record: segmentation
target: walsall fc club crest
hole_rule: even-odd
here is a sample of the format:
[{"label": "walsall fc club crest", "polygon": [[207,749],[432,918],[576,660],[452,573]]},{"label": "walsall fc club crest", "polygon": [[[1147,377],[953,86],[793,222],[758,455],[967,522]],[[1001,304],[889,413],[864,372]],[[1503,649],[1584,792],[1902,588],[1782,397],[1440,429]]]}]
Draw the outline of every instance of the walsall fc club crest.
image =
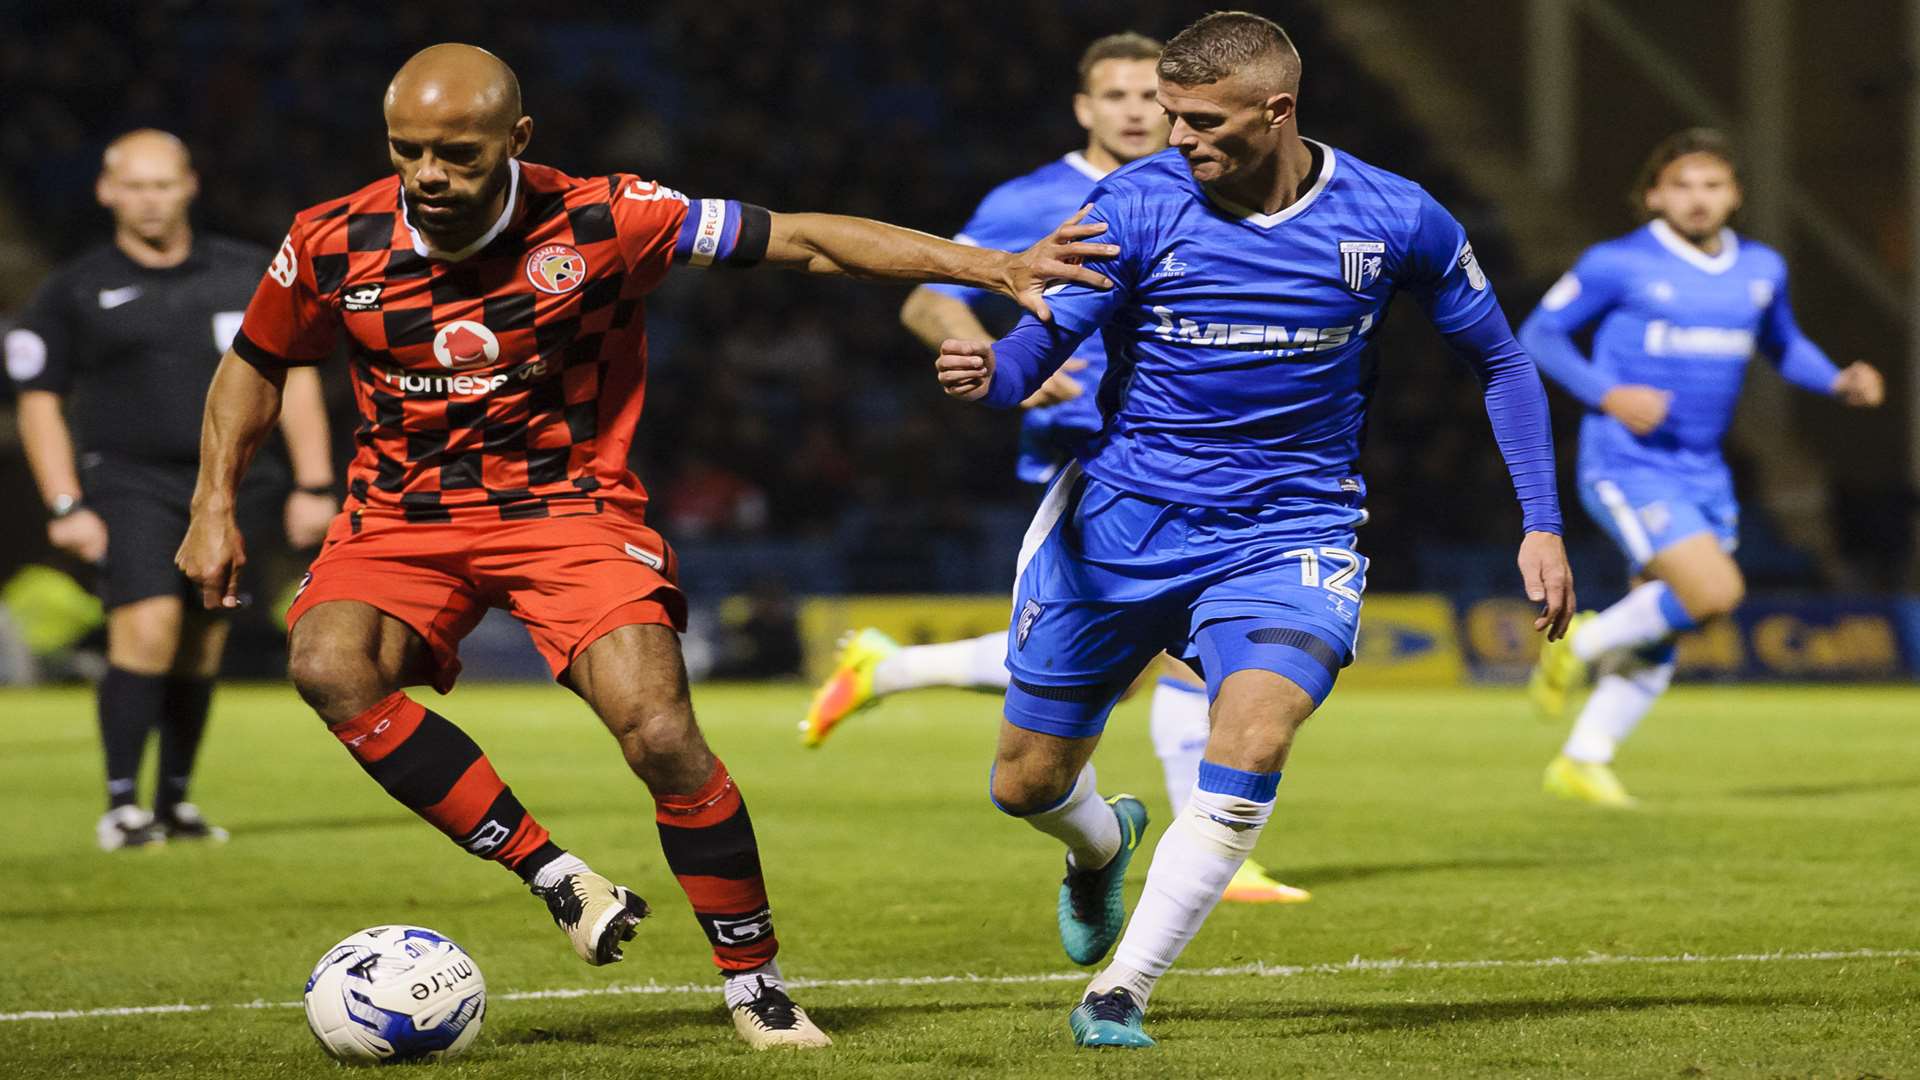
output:
[{"label": "walsall fc club crest", "polygon": [[583,256],[572,246],[557,243],[543,246],[530,254],[525,267],[526,275],[532,285],[541,292],[558,295],[573,291],[581,285],[585,278],[587,266]]}]

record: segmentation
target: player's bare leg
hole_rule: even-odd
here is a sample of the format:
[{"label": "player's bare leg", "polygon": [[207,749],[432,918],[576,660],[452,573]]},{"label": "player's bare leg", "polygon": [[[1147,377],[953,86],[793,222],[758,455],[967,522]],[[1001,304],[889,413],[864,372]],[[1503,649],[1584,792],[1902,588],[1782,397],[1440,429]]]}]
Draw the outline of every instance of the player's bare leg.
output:
[{"label": "player's bare leg", "polygon": [[1316,707],[1312,696],[1288,678],[1263,670],[1241,670],[1226,677],[1214,703],[1212,732],[1193,799],[1176,817],[1157,847],[1144,892],[1110,965],[1095,978],[1069,1020],[1078,1043],[1089,1046],[1144,1047],[1154,1045],[1140,1025],[1152,988],[1196,933],[1255,844],[1272,811],[1277,783],[1297,731]]},{"label": "player's bare leg", "polygon": [[1559,798],[1622,809],[1636,804],[1610,768],[1614,753],[1669,687],[1674,673],[1673,638],[1680,632],[1731,614],[1745,596],[1744,576],[1713,534],[1704,531],[1685,538],[1656,553],[1627,597],[1598,615],[1582,621],[1568,644],[1597,670],[1593,688],[1561,752],[1546,768],[1542,788]]},{"label": "player's bare leg", "polygon": [[734,780],[708,746],[694,718],[678,634],[665,625],[627,625],[603,634],[576,658],[566,674],[567,682],[593,707],[615,737],[630,768],[654,796],[656,821],[666,859],[689,899],[725,979],[724,992],[738,1034],[756,1049],[825,1047],[831,1041],[786,994],[776,958],[778,947],[751,821]]},{"label": "player's bare leg", "polygon": [[1074,962],[1090,966],[1104,957],[1117,939],[1125,919],[1123,886],[1126,870],[1144,835],[1149,818],[1139,799],[1125,793],[1102,800],[1090,758],[1099,741],[1098,736],[1071,738],[1025,729],[1009,720],[1002,723],[990,788],[992,800],[1000,810],[1061,841],[1067,847],[1066,868],[1056,901],[1056,917],[1064,950]]},{"label": "player's bare leg", "polygon": [[[1150,731],[1156,754],[1163,767],[1170,808],[1176,815],[1187,805],[1198,776],[1199,767],[1210,736],[1211,724],[1205,683],[1191,667],[1165,653],[1158,664],[1151,666],[1128,692],[1131,697],[1149,678],[1153,680],[1149,717]],[[1224,902],[1260,904],[1298,904],[1311,900],[1310,892],[1275,880],[1262,865],[1249,857],[1230,883],[1223,897]]]},{"label": "player's bare leg", "polygon": [[581,958],[592,965],[619,961],[621,945],[647,910],[639,897],[593,873],[584,862],[558,846],[503,782],[477,744],[453,723],[413,701],[400,688],[432,681],[432,659],[428,647],[408,625],[363,602],[333,601],[316,605],[297,620],[290,635],[290,674],[296,688],[363,767],[387,792],[471,853],[500,863],[518,874],[544,903]]}]

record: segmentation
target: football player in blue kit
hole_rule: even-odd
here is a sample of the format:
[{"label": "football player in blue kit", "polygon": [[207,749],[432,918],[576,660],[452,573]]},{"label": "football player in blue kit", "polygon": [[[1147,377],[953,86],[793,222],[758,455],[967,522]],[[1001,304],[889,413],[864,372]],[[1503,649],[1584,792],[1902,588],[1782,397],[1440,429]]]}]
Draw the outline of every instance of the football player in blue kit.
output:
[{"label": "football player in blue kit", "polygon": [[[1712,130],[1694,129],[1665,139],[1650,156],[1634,192],[1648,223],[1621,237],[1595,245],[1551,288],[1519,333],[1542,370],[1589,409],[1582,423],[1578,463],[1581,503],[1630,560],[1637,583],[1625,597],[1602,612],[1578,615],[1564,640],[1544,647],[1531,684],[1535,704],[1550,717],[1562,716],[1571,692],[1599,675],[1563,749],[1547,769],[1543,785],[1551,795],[1622,808],[1633,802],[1609,767],[1616,748],[1666,690],[1674,673],[1674,635],[1733,612],[1744,595],[1744,580],[1731,554],[1737,539],[1738,506],[1720,444],[1733,416],[1751,355],[1762,352],[1791,384],[1861,407],[1879,406],[1885,393],[1880,372],[1862,362],[1840,370],[1799,330],[1789,304],[1785,264],[1777,252],[1726,227],[1742,196],[1729,140]],[[1592,328],[1591,356],[1581,354],[1573,336]]]},{"label": "football player in blue kit", "polygon": [[[1117,167],[1167,148],[1167,122],[1156,100],[1160,41],[1129,31],[1096,39],[1084,52],[1078,65],[1080,85],[1073,102],[1076,119],[1088,133],[1087,145],[989,191],[956,239],[972,244],[998,248],[1022,239],[1021,249],[1084,206],[1095,184]],[[942,685],[1003,693],[1009,681],[1005,630],[957,641],[901,646],[878,628],[865,627],[844,636],[832,672],[815,693],[800,727],[805,746],[820,747],[842,720],[896,694]],[[1098,341],[1091,338],[1023,404],[1017,477],[1039,490],[1074,458],[1077,446],[1098,433],[1104,423],[1093,393],[1107,365]],[[1177,809],[1188,800],[1209,733],[1208,704],[1203,683],[1189,668],[1170,660],[1160,666],[1150,697],[1149,730],[1157,758],[1161,761],[1170,805]],[[902,323],[931,348],[950,338],[983,339],[991,336],[973,309],[993,296],[985,290],[936,283],[915,288],[901,310]],[[1251,858],[1229,884],[1223,898],[1227,902],[1289,904],[1310,901],[1311,893],[1275,880]]]},{"label": "football player in blue kit", "polygon": [[[1109,362],[1097,394],[1106,423],[1052,484],[1024,543],[1007,654],[1012,678],[990,787],[995,805],[1066,845],[1068,872],[1057,903],[1063,942],[1075,960],[1092,966],[1120,945],[1068,1018],[1077,1043],[1090,1046],[1151,1047],[1141,1023],[1153,986],[1200,927],[1268,821],[1292,738],[1351,659],[1368,567],[1354,545],[1366,489],[1356,466],[1376,364],[1372,340],[1392,296],[1408,291],[1484,384],[1488,412],[1523,510],[1519,565],[1528,595],[1543,606],[1535,628],[1558,637],[1573,611],[1544,391],[1533,365],[1514,339],[1459,224],[1417,185],[1298,134],[1296,110],[1301,60],[1281,28],[1257,15],[1230,11],[1204,17],[1170,41],[1158,64],[1160,103],[1170,118],[1172,148],[1116,170],[1093,189],[1089,220],[1106,223],[1119,256],[1087,264],[1113,281],[1111,290],[1071,287],[1051,292],[1052,323],[1024,319],[1000,341],[944,341],[935,371],[948,394],[1007,409],[1022,401],[1098,330]],[[1121,881],[1147,820],[1137,799],[1101,800],[1089,760],[1114,700],[1161,649],[1195,663],[1207,682],[1213,723],[1194,791],[1158,845],[1138,908],[1127,922]]]}]

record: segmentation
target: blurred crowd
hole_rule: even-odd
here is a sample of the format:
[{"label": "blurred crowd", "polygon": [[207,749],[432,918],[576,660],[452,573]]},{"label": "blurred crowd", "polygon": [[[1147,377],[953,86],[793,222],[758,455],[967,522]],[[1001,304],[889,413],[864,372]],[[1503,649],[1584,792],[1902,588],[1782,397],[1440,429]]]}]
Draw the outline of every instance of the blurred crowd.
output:
[{"label": "blurred crowd", "polygon": [[[358,188],[387,170],[378,100],[390,73],[417,47],[452,38],[490,46],[518,69],[536,130],[529,157],[577,174],[628,169],[694,194],[727,195],[774,207],[858,213],[949,235],[988,189],[1085,142],[1069,111],[1078,54],[1090,39],[1127,27],[1165,38],[1216,4],[1077,0],[1039,4],[702,1],[634,5],[562,4],[543,17],[521,4],[343,6],[277,2],[11,5],[0,51],[0,171],[6,204],[48,266],[107,234],[91,190],[103,141],[137,125],[167,127],[188,141],[203,179],[199,224],[273,245],[299,207]],[[845,554],[844,588],[1004,587],[1004,579],[962,583],[941,574],[934,552],[996,544],[1033,498],[1013,478],[1015,418],[944,401],[932,383],[928,358],[897,322],[904,289],[759,273],[672,275],[649,307],[654,363],[635,465],[656,498],[655,521],[683,549],[725,540],[821,540]],[[1447,587],[1417,560],[1415,546],[1511,542],[1519,518],[1474,385],[1410,308],[1389,323],[1367,464],[1376,524],[1364,536],[1375,588]],[[1303,131],[1422,182],[1463,220],[1490,275],[1507,281],[1510,245],[1489,203],[1464,189],[1392,101],[1330,41],[1306,3],[1265,3],[1304,53]],[[1536,294],[1527,282],[1508,283],[1503,296],[1516,318]],[[352,426],[337,376],[337,435],[345,452]]]}]

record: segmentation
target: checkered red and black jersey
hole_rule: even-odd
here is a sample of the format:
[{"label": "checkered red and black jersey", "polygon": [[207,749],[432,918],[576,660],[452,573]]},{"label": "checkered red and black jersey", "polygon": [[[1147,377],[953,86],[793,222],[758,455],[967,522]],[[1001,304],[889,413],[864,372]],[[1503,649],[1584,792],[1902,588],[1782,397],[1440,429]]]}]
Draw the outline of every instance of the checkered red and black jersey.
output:
[{"label": "checkered red and black jersey", "polygon": [[583,511],[605,500],[641,510],[647,496],[626,462],[642,408],[647,360],[643,300],[676,261],[705,266],[728,262],[743,225],[743,206],[726,200],[691,200],[659,184],[622,174],[580,180],[544,166],[515,162],[506,213],[466,257],[431,255],[407,221],[397,176],[301,212],[252,299],[233,347],[242,358],[265,370],[322,361],[345,334],[359,414],[347,509],[426,522],[466,517],[517,519]]}]

